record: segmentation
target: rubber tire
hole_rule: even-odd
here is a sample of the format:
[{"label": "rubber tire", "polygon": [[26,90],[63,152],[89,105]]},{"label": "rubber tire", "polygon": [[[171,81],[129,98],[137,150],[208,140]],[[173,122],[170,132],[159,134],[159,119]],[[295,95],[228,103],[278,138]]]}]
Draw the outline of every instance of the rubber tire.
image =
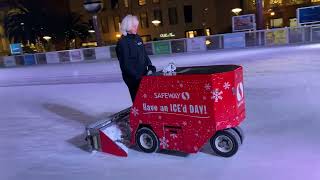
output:
[{"label": "rubber tire", "polygon": [[241,141],[241,144],[243,144],[245,137],[244,133],[241,127],[239,126],[232,128],[233,129],[237,132],[240,137]]},{"label": "rubber tire", "polygon": [[[216,154],[223,157],[230,157],[237,153],[238,150],[241,143],[241,141],[240,137],[236,131],[232,129],[225,129],[227,130],[219,131],[210,139],[210,144],[212,149],[215,153]],[[233,148],[228,152],[223,152],[219,151],[217,147],[215,146],[215,142],[216,138],[217,138],[222,135],[226,136],[230,138],[233,144]]]},{"label": "rubber tire", "polygon": [[[159,141],[156,135],[151,129],[144,127],[142,128],[137,131],[135,139],[136,139],[136,143],[141,150],[146,153],[150,153],[157,152],[159,148]],[[154,143],[151,149],[147,149],[142,146],[140,142],[140,136],[145,133],[151,136],[152,139]]]}]

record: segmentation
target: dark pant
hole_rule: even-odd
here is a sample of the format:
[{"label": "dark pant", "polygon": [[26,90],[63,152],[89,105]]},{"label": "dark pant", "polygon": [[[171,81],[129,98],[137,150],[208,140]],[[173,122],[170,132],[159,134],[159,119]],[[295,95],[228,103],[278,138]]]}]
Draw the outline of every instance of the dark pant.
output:
[{"label": "dark pant", "polygon": [[137,92],[139,88],[140,82],[142,80],[138,80],[127,77],[123,77],[124,80],[129,90],[132,101],[133,103],[136,96]]}]

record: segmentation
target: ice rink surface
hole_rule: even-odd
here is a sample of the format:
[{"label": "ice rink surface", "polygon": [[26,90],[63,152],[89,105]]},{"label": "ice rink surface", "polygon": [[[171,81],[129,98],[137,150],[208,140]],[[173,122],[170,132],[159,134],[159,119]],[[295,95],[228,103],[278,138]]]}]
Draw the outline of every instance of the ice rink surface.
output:
[{"label": "ice rink surface", "polygon": [[170,55],[150,58],[159,69],[170,62],[174,62],[178,66],[224,64],[241,64],[244,68],[244,73],[247,117],[242,126],[246,135],[245,141],[236,155],[230,158],[215,157],[207,146],[203,148],[202,152],[182,157],[174,154],[159,153],[147,154],[133,150],[129,150],[129,158],[121,158],[101,153],[87,153],[83,134],[85,125],[107,116],[131,105],[130,98],[127,88],[122,81],[117,61],[102,61],[98,62],[56,65],[43,65],[19,68],[0,69],[0,176],[0,180],[124,180],[142,180],[146,179],[159,180],[169,179],[180,180],[271,180],[320,180],[320,44],[300,46],[222,51],[199,53]]}]

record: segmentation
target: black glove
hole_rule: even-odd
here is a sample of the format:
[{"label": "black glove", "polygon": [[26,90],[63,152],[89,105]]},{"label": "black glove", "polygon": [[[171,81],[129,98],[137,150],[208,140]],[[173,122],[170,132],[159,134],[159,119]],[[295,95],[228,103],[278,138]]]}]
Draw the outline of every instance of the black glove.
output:
[{"label": "black glove", "polygon": [[152,71],[150,72],[154,73],[156,72],[156,67],[152,65],[149,65],[148,67],[148,71]]}]

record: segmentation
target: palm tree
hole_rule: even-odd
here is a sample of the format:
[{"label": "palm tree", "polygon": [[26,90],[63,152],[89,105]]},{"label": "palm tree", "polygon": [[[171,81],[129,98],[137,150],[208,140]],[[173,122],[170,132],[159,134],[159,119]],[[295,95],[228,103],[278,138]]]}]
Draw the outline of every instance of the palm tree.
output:
[{"label": "palm tree", "polygon": [[[48,35],[52,37],[54,41],[61,41],[70,42],[70,40],[80,38],[78,39],[85,40],[89,35],[89,23],[83,22],[81,16],[75,13],[71,13],[66,16],[58,16],[54,14],[48,14],[42,11],[41,7],[37,7],[33,5],[27,4],[27,2],[21,3],[17,3],[14,0],[13,8],[9,10],[4,20],[4,26],[6,35],[11,42],[21,42],[25,44],[35,43],[37,39],[42,39],[43,36]],[[69,45],[68,43],[64,44],[68,47]]]},{"label": "palm tree", "polygon": [[[77,41],[75,40],[79,39],[83,41],[87,39],[88,36],[89,38],[90,32],[89,34],[90,24],[88,23],[83,21],[81,15],[75,13],[71,13],[64,17],[62,18],[64,19],[59,19],[59,26],[57,26],[50,28],[50,29],[55,31],[57,35],[57,38],[64,39],[65,41],[66,48],[70,48],[70,42],[73,40]],[[52,23],[53,26],[56,23]],[[56,20],[58,20],[57,17]]]}]

